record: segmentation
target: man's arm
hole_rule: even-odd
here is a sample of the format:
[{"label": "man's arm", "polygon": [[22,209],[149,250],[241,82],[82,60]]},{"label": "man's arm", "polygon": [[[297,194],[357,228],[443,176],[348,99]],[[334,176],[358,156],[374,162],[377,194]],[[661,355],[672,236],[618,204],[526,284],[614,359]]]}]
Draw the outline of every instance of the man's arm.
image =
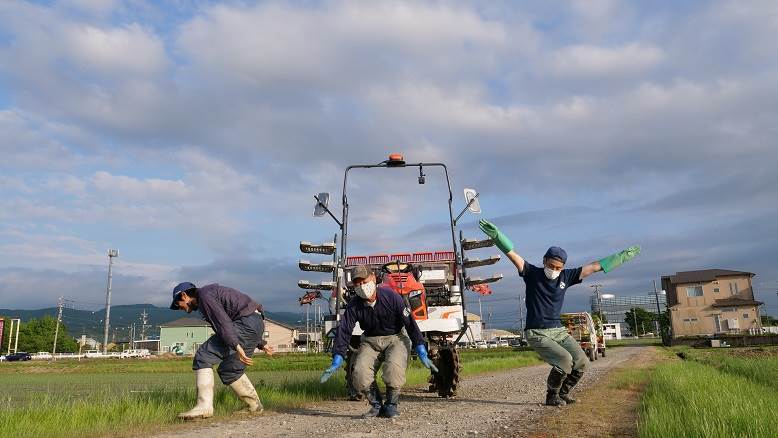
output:
[{"label": "man's arm", "polygon": [[636,245],[602,259],[583,266],[580,276],[581,280],[594,273],[602,270],[607,273],[624,263],[630,260],[639,254],[641,250],[640,246]]},{"label": "man's arm", "polygon": [[511,262],[515,265],[518,270],[520,274],[524,272],[525,260],[517,253],[513,249],[506,254],[506,255]]},{"label": "man's arm", "polygon": [[402,322],[410,339],[414,348],[419,345],[424,345],[424,338],[415,320],[410,312],[410,308],[406,307],[404,300],[395,294],[399,299],[396,301],[397,311],[401,313],[402,317]]},{"label": "man's arm", "polygon": [[511,261],[518,269],[519,273],[523,273],[525,261],[519,254],[514,251],[514,247],[512,241],[499,230],[495,225],[490,222],[482,219],[479,223],[479,227],[495,244]]},{"label": "man's arm", "polygon": [[580,280],[582,280],[594,273],[602,270],[601,266],[599,261],[595,261],[583,266],[580,276]]},{"label": "man's arm", "polygon": [[332,350],[333,355],[339,355],[346,357],[347,350],[354,327],[356,323],[356,314],[353,306],[347,306],[343,318],[337,328],[337,331]]}]

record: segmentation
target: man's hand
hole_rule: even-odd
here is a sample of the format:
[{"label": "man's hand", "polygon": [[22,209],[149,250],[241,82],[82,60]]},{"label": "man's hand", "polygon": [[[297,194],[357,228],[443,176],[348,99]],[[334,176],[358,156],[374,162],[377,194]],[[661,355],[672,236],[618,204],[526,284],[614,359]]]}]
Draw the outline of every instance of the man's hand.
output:
[{"label": "man's hand", "polygon": [[236,352],[238,355],[240,362],[241,362],[246,365],[249,366],[253,365],[253,359],[247,356],[243,349],[240,345],[236,345]]},{"label": "man's hand", "polygon": [[425,367],[429,369],[435,373],[438,373],[439,370],[437,368],[433,363],[431,359],[429,359],[427,350],[425,345],[422,344],[415,347],[415,350],[418,356],[420,361]]},{"label": "man's hand", "polygon": [[599,263],[603,271],[607,273],[619,266],[625,262],[630,260],[640,253],[641,248],[637,245],[628,248],[622,251],[612,255],[600,260]]},{"label": "man's hand", "polygon": [[325,370],[320,379],[320,383],[325,383],[340,367],[343,362],[344,358],[339,354],[335,354],[331,363],[331,366]]},{"label": "man's hand", "polygon": [[268,344],[266,344],[261,348],[262,352],[263,350],[267,356],[272,356],[274,353],[274,348]]},{"label": "man's hand", "polygon": [[482,219],[479,223],[479,228],[489,237],[490,237],[495,244],[503,253],[507,254],[513,249],[513,245],[512,241],[499,230],[495,225],[490,222]]}]

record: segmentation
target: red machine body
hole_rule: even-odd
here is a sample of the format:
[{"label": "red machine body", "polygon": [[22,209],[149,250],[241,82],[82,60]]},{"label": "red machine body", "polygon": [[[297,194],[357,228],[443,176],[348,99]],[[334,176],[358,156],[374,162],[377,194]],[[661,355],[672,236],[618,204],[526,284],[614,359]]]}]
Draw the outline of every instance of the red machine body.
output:
[{"label": "red machine body", "polygon": [[423,284],[418,281],[412,272],[397,272],[393,273],[385,273],[381,285],[389,288],[400,294],[404,299],[408,305],[415,320],[427,320],[427,314],[426,296]]}]

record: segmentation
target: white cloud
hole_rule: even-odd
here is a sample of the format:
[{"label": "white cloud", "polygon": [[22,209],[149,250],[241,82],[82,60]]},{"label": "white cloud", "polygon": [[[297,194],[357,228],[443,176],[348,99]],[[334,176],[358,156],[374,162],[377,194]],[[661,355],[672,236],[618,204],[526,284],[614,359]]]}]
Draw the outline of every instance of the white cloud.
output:
[{"label": "white cloud", "polygon": [[617,76],[644,74],[661,64],[665,58],[663,50],[650,44],[640,43],[633,43],[618,47],[605,47],[589,45],[576,45],[565,47],[557,51],[550,56],[551,70],[555,75],[565,78],[605,78]]},{"label": "white cloud", "polygon": [[[265,3],[251,8],[219,6],[207,10],[182,28],[178,42],[179,47],[201,71],[238,80],[241,86],[251,85],[259,88],[303,86],[343,89],[358,84],[370,83],[398,74],[418,72],[424,74],[434,71],[439,75],[453,76],[448,70],[484,71],[493,67],[496,62],[494,52],[519,43],[512,43],[501,23],[486,22],[469,10],[414,2],[334,2],[320,8],[303,8],[274,3]],[[528,44],[529,36],[525,35],[521,44]]]},{"label": "white cloud", "polygon": [[73,24],[66,27],[61,35],[62,53],[67,54],[66,59],[76,67],[88,73],[97,73],[101,75],[109,75],[113,78],[129,75],[155,75],[161,72],[166,66],[166,56],[164,46],[157,36],[138,24],[134,23],[120,28],[99,28],[95,26],[80,24]]}]

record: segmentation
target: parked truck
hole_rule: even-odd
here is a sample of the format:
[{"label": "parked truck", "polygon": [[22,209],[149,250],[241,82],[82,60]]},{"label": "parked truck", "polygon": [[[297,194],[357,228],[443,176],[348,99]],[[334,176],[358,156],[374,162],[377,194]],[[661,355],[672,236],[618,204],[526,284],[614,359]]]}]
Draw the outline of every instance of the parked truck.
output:
[{"label": "parked truck", "polygon": [[[563,313],[561,316],[562,325],[567,328],[568,332],[576,340],[587,355],[590,361],[594,361],[598,359],[599,346],[597,330],[596,326],[590,314],[586,312],[578,312],[574,313]],[[604,357],[604,340],[602,346],[602,354]]]}]

